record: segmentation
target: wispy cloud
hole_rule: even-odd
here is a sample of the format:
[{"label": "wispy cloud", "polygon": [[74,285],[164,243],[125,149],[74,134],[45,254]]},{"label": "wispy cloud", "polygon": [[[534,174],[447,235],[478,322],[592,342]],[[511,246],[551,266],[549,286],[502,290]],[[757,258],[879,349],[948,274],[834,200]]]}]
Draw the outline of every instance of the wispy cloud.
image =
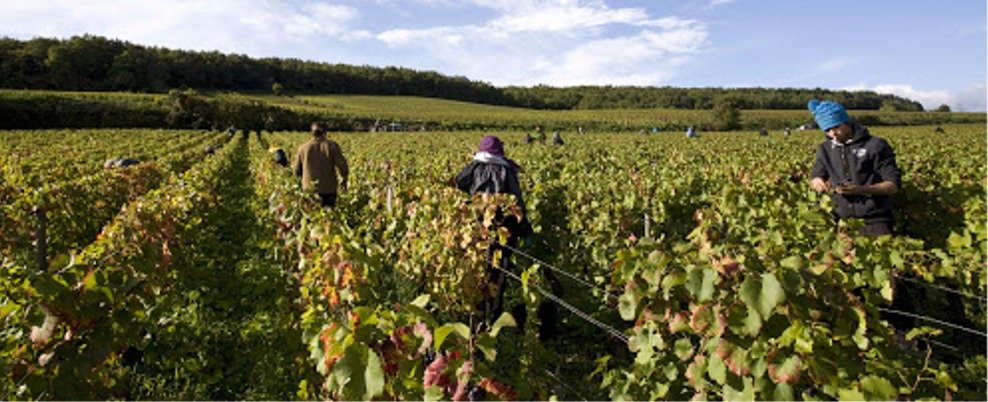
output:
[{"label": "wispy cloud", "polygon": [[908,84],[884,84],[871,86],[865,85],[857,85],[841,89],[852,91],[861,91],[865,90],[883,94],[890,94],[904,97],[921,103],[926,110],[932,110],[943,104],[950,106],[952,110],[957,111],[986,112],[986,87],[985,82],[968,86],[965,90],[953,93],[947,90],[926,90],[918,89]]},{"label": "wispy cloud", "polygon": [[735,0],[712,0],[708,3],[710,7],[715,7],[723,5],[731,4],[735,2]]},{"label": "wispy cloud", "polygon": [[217,50],[240,53],[263,54],[275,53],[279,45],[285,43],[297,43],[315,38],[330,37],[346,41],[371,37],[369,32],[352,29],[351,23],[360,18],[361,12],[353,7],[309,0],[298,2],[279,0],[248,2],[233,0],[215,0],[207,2],[184,0],[153,0],[137,2],[118,0],[103,1],[96,4],[92,2],[43,0],[39,1],[5,1],[0,12],[0,34],[18,37],[50,36],[63,37],[87,33],[176,48],[200,50]]},{"label": "wispy cloud", "polygon": [[816,71],[820,73],[831,73],[840,71],[852,65],[854,63],[851,59],[843,57],[837,57],[828,59],[817,65]]},{"label": "wispy cloud", "polygon": [[[560,0],[545,2],[518,0],[493,1],[467,0],[495,11],[497,15],[488,20],[461,26],[442,26],[419,29],[397,29],[381,32],[375,37],[394,49],[418,49],[443,62],[458,73],[500,84],[534,84],[573,85],[584,84],[657,85],[667,80],[687,60],[704,49],[708,36],[705,24],[672,16],[654,17],[642,8],[611,8],[599,1]],[[619,29],[623,34],[612,34],[609,29]]]}]

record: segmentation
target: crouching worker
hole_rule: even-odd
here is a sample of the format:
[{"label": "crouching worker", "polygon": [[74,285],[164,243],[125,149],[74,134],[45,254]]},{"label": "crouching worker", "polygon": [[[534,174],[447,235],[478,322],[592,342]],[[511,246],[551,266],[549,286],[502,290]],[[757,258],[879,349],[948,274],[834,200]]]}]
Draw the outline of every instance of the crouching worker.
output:
[{"label": "crouching worker", "polygon": [[289,161],[285,152],[282,148],[273,147],[268,150],[272,154],[273,160],[275,163],[283,167],[287,167]]},{"label": "crouching worker", "polygon": [[131,166],[136,165],[140,163],[138,159],[125,158],[108,159],[104,164],[104,168],[125,168]]}]

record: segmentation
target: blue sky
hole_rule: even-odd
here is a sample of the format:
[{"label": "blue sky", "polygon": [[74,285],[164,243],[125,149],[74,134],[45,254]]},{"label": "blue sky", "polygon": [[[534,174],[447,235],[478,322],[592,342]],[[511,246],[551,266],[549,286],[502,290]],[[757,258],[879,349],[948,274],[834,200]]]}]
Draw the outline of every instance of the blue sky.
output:
[{"label": "blue sky", "polygon": [[985,111],[988,63],[985,0],[852,0],[813,1],[791,0],[542,0],[263,0],[160,1],[88,0],[75,1],[5,0],[0,1],[0,35],[25,39],[38,36],[66,37],[88,33],[157,46],[378,66],[395,65],[462,76],[499,85],[639,85],[701,87],[818,87],[834,89],[866,89],[906,96],[933,108],[944,102],[956,110]]}]

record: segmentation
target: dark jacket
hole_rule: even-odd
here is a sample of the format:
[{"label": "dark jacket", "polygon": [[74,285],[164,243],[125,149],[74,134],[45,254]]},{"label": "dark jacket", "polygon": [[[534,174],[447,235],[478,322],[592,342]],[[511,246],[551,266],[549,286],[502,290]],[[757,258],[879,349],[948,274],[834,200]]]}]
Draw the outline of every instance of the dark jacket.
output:
[{"label": "dark jacket", "polygon": [[[854,134],[849,143],[841,144],[829,139],[818,147],[816,157],[811,173],[811,177],[819,177],[830,182],[832,188],[844,184],[871,185],[886,181],[894,182],[896,186],[901,187],[901,173],[896,164],[894,151],[884,139],[871,136],[866,128],[858,124],[853,124]],[[867,222],[892,222],[892,204],[889,196],[852,196],[833,193],[834,209],[833,213],[839,218],[862,218]]]},{"label": "dark jacket", "polygon": [[473,160],[457,174],[455,179],[457,187],[468,194],[474,194],[479,192],[512,194],[516,197],[518,205],[524,210],[525,206],[518,179],[517,172],[509,163],[485,162]]},{"label": "dark jacket", "polygon": [[495,221],[500,226],[506,227],[511,235],[508,242],[511,246],[517,244],[518,239],[529,236],[534,233],[532,226],[528,220],[524,201],[518,179],[516,165],[505,159],[497,159],[487,162],[474,159],[455,176],[456,186],[461,190],[471,195],[481,192],[511,194],[516,197],[517,205],[521,207],[523,215],[520,220],[513,216],[506,215],[500,209],[496,212]]}]

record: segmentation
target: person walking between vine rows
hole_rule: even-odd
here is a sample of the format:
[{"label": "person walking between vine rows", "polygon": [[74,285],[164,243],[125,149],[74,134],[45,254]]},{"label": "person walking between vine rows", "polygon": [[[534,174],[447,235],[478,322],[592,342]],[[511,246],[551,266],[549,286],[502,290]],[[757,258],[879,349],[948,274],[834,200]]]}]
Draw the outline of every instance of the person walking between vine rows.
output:
[{"label": "person walking between vine rows", "polygon": [[[484,193],[494,194],[498,193],[514,195],[517,205],[522,209],[522,218],[499,211],[496,216],[496,225],[506,227],[510,233],[506,245],[512,248],[518,247],[521,239],[532,234],[532,228],[525,215],[525,204],[518,178],[520,166],[512,160],[505,157],[503,144],[497,136],[488,135],[483,137],[471,162],[455,176],[456,187],[469,194]],[[502,310],[503,298],[505,287],[505,274],[491,266],[488,270],[488,282],[494,285],[496,294],[488,299],[482,307],[489,319],[496,319]],[[501,255],[500,268],[511,271],[511,249],[501,247]],[[489,250],[489,255],[492,259],[498,246]]]},{"label": "person walking between vine rows", "polygon": [[303,189],[314,190],[320,197],[322,206],[335,206],[337,199],[339,182],[339,191],[346,191],[349,171],[347,163],[339,145],[335,142],[326,138],[327,129],[323,123],[313,122],[310,127],[312,138],[300,146],[293,163],[293,170],[295,175],[302,178]]},{"label": "person walking between vine rows", "polygon": [[860,232],[869,236],[892,235],[894,222],[891,197],[901,188],[901,172],[896,163],[894,151],[886,140],[871,135],[868,129],[854,122],[844,108],[836,102],[813,100],[808,101],[808,107],[821,129],[829,139],[819,145],[811,174],[810,186],[814,191],[831,193],[834,207],[832,213],[836,219],[862,219],[865,225]]}]

